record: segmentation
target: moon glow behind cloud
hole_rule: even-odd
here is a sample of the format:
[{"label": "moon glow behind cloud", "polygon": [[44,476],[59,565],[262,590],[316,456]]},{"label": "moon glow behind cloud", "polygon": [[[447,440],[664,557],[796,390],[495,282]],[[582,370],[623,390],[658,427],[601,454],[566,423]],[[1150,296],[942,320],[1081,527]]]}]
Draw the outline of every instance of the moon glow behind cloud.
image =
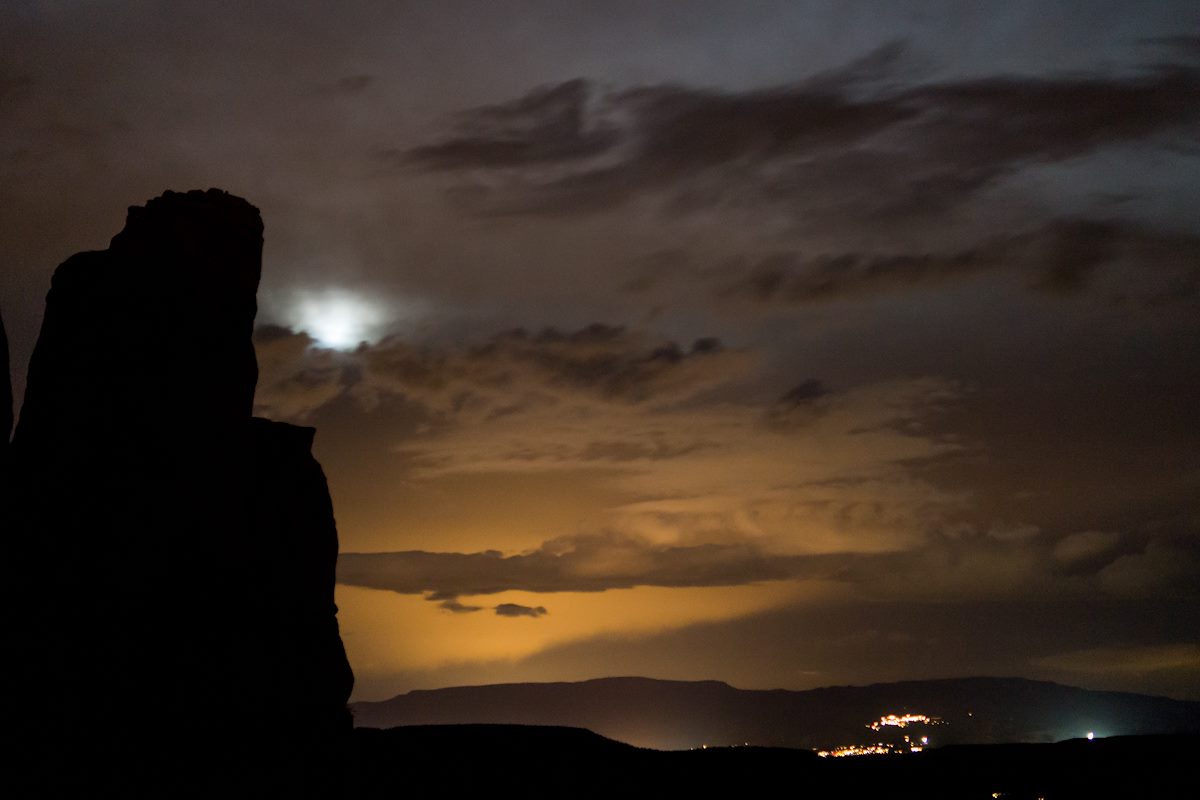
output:
[{"label": "moon glow behind cloud", "polygon": [[288,312],[292,326],[309,334],[321,346],[328,349],[351,350],[363,342],[370,342],[380,338],[388,323],[390,316],[380,303],[352,291],[341,289],[327,289],[319,291],[307,291],[299,293]]}]

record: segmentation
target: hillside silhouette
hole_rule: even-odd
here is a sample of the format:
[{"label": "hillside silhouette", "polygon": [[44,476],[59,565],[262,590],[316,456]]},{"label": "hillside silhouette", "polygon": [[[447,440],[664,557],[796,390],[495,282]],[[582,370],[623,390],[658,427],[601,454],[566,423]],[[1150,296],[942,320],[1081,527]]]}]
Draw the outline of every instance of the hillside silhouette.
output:
[{"label": "hillside silhouette", "polygon": [[918,713],[940,718],[935,725],[920,727],[934,745],[1056,741],[1082,736],[1091,731],[1103,736],[1200,732],[1200,703],[1116,692],[1097,692],[1046,682],[1012,678],[970,678],[822,688],[806,691],[737,689],[718,681],[683,682],[635,678],[607,678],[579,682],[507,684],[412,691],[383,702],[360,702],[353,706],[356,723],[360,727],[476,723],[576,726],[637,746],[667,749],[751,744],[760,746],[816,749],[875,742],[888,735],[903,741],[898,728],[874,732],[866,725],[888,714]]},{"label": "hillside silhouette", "polygon": [[[1023,679],[975,678],[829,688],[803,692],[739,690],[717,681],[686,682],[631,678],[608,678],[573,683],[511,684],[414,691],[380,703],[355,703],[355,796],[383,800],[398,792],[453,797],[514,794],[533,797],[640,798],[725,796],[758,797],[784,793],[810,797],[985,798],[1190,798],[1195,796],[1194,757],[1200,745],[1197,720],[1200,704],[1125,693],[1098,692]],[[864,724],[886,714],[908,711],[944,717],[926,729],[937,743],[920,751],[843,758],[817,755],[816,748],[888,738]],[[1094,740],[1053,731],[1091,723],[1101,730]],[[1191,731],[1155,735],[1153,731]]]},{"label": "hillside silhouette", "polygon": [[3,511],[8,554],[5,578],[10,640],[15,643],[9,728],[20,732],[10,748],[20,796],[213,796],[266,790],[273,796],[329,795],[341,780],[351,721],[345,706],[353,679],[339,635],[333,596],[337,535],[326,479],[310,451],[314,430],[251,417],[257,370],[252,340],[264,226],[255,206],[216,189],[163,195],[129,211],[125,226],[104,251],[77,253],[55,270],[13,440]]}]

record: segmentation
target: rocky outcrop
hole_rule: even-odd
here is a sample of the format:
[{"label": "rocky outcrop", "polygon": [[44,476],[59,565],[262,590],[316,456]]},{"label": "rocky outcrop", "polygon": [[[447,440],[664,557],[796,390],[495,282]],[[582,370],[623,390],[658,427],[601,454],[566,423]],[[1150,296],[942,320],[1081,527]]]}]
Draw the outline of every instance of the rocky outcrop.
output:
[{"label": "rocky outcrop", "polygon": [[9,536],[17,555],[9,587],[18,597],[16,635],[22,652],[17,720],[29,730],[27,761],[43,779],[68,782],[73,788],[139,791],[167,780],[173,797],[269,786],[299,796],[331,792],[350,723],[345,706],[353,680],[338,633],[333,593],[337,535],[326,481],[310,450],[314,430],[251,418],[257,369],[251,341],[261,263],[262,225],[258,210],[242,199],[211,190],[166,194],[130,211],[126,225],[105,251],[80,253],[65,261],[54,275],[40,335],[30,364],[25,399],[13,442]]},{"label": "rocky outcrop", "polygon": [[[12,394],[10,379],[8,348],[7,338],[2,316],[0,316],[0,481],[2,481],[6,471],[9,442],[13,419]],[[0,498],[3,498],[3,488],[0,486]]]}]

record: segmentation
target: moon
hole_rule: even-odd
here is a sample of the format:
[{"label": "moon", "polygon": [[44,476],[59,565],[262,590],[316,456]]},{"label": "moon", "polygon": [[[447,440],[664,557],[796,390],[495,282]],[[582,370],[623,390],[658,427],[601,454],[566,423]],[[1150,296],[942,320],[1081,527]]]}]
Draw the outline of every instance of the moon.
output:
[{"label": "moon", "polygon": [[389,315],[380,303],[356,292],[343,289],[328,289],[299,294],[292,308],[293,326],[309,334],[318,346],[329,349],[352,350],[365,342],[370,342],[378,339],[389,320]]}]

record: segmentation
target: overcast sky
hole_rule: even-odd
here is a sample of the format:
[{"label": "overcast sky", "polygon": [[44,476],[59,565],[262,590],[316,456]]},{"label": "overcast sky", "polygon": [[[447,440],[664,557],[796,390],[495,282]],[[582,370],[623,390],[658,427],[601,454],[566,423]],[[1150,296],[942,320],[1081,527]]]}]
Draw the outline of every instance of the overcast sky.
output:
[{"label": "overcast sky", "polygon": [[1200,35],[1196,2],[255,2],[13,2],[0,8],[0,296],[20,391],[53,267],[75,251],[104,248],[130,207],[170,189],[221,187],[260,206],[267,227],[259,321],[259,414],[318,427],[316,448],[331,483],[341,542],[339,614],[362,700],[427,686],[633,674],[783,688],[976,674],[1025,676],[1200,699]]}]

